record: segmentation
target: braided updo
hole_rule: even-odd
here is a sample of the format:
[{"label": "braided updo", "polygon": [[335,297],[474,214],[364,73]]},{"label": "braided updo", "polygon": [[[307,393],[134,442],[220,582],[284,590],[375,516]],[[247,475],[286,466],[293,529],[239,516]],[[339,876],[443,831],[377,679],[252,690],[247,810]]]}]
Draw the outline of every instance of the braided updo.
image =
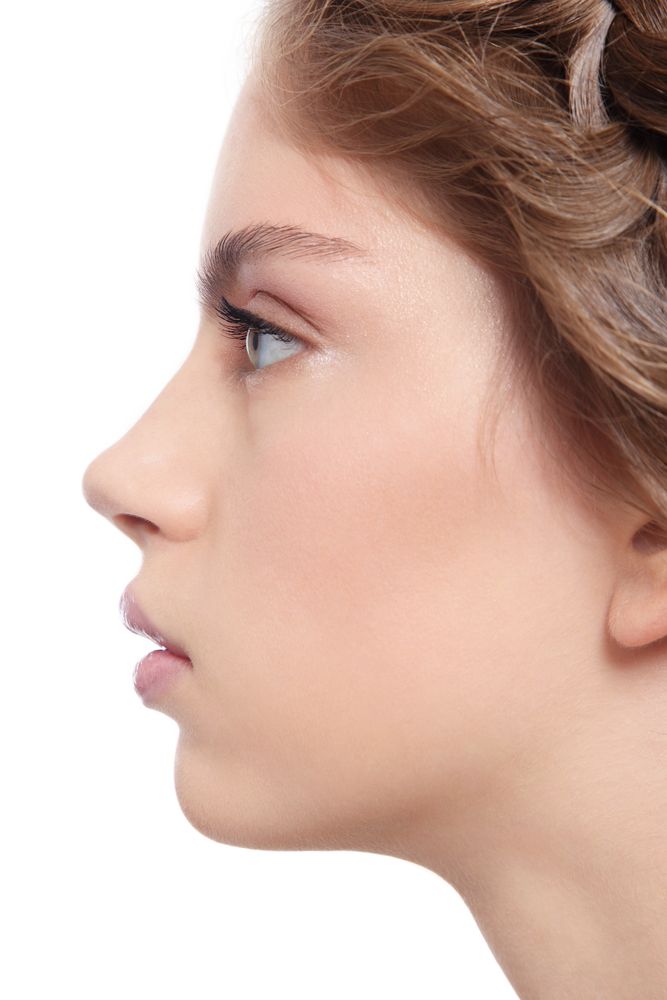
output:
[{"label": "braided updo", "polygon": [[531,393],[540,411],[534,432],[557,449],[564,474],[577,470],[571,481],[630,504],[648,515],[648,531],[667,537],[667,6],[664,0],[393,0],[267,0],[255,38],[255,68],[278,125],[298,148],[337,153],[382,174],[397,197],[405,197],[420,218],[458,241],[508,280],[518,311],[498,372]]}]

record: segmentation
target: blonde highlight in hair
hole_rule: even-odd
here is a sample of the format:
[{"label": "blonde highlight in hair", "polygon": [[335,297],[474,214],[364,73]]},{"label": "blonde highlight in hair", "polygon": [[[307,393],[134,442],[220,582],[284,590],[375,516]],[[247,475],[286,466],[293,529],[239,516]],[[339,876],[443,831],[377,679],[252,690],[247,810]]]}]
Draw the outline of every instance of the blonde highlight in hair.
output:
[{"label": "blonde highlight in hair", "polygon": [[388,179],[397,191],[405,191],[424,219],[506,278],[519,306],[508,357],[538,405],[543,425],[564,448],[570,466],[597,490],[637,507],[667,534],[667,4],[659,0],[471,0],[267,0],[255,35],[254,68],[276,119],[297,148],[335,152]]}]

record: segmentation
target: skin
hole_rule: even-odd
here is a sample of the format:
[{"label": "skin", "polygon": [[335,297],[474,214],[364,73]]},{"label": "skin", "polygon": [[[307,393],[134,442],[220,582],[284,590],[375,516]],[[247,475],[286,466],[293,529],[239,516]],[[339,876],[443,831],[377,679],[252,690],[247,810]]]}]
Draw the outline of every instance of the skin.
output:
[{"label": "skin", "polygon": [[[379,852],[411,860],[438,873],[460,892],[520,997],[663,999],[667,994],[667,723],[667,548],[636,544],[646,516],[612,501],[592,504],[568,484],[536,429],[532,403],[510,380],[494,385],[498,346],[511,317],[502,281],[441,234],[430,232],[359,168],[334,156],[303,156],[273,129],[251,76],[241,92],[221,150],[202,235],[202,251],[228,230],[259,222],[294,225],[352,240],[371,251],[372,259],[331,263],[279,258],[245,265],[225,296],[303,339],[299,353],[254,372],[251,361],[205,308],[190,355],[135,425],[89,464],[82,483],[86,500],[139,544],[144,562],[132,589],[151,620],[188,651],[193,665],[151,704],[179,723],[174,779],[180,807],[194,827],[217,842],[261,849],[341,849]],[[491,456],[484,447],[489,389],[501,403]]]}]

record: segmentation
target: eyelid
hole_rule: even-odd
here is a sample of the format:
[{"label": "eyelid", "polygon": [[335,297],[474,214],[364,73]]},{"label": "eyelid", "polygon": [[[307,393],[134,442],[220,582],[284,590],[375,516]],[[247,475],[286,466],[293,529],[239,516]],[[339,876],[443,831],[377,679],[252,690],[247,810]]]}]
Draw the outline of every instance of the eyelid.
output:
[{"label": "eyelid", "polygon": [[269,334],[273,332],[301,342],[308,343],[307,338],[294,330],[277,322],[268,319],[246,308],[238,307],[221,295],[215,310],[216,314],[224,323],[239,327],[242,323],[249,327]]},{"label": "eyelid", "polygon": [[246,300],[249,304],[248,309],[257,308],[262,315],[272,317],[278,327],[316,346],[322,339],[326,322],[322,316],[315,318],[296,294],[296,301],[291,301],[288,293],[288,298],[283,298],[277,291],[264,289],[257,283],[248,289],[249,294]]},{"label": "eyelid", "polygon": [[285,340],[290,342],[294,340],[305,343],[304,338],[297,334],[247,309],[236,306],[227,299],[222,294],[215,312],[225,325],[224,332],[230,336],[240,339],[249,329],[256,330],[269,336],[275,336],[276,340]]},{"label": "eyelid", "polygon": [[220,331],[223,336],[236,340],[244,354],[247,358],[247,344],[250,331],[256,331],[277,341],[290,344],[296,343],[302,348],[295,354],[260,368],[254,367],[244,378],[251,375],[260,376],[266,371],[285,363],[302,354],[308,353],[308,342],[301,337],[261,317],[249,310],[234,305],[221,295],[218,301],[215,311],[221,321]]}]

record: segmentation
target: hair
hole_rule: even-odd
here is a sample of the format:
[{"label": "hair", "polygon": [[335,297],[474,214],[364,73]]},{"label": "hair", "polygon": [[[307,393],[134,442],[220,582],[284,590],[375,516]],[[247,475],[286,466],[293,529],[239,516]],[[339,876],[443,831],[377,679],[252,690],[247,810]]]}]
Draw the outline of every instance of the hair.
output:
[{"label": "hair", "polygon": [[392,193],[403,192],[415,213],[506,279],[518,310],[504,357],[540,406],[541,424],[565,449],[567,474],[574,469],[597,492],[628,503],[650,517],[649,532],[667,533],[667,5],[660,0],[514,0],[266,0],[253,40],[253,63],[268,110],[295,148],[340,155],[386,180]]}]

